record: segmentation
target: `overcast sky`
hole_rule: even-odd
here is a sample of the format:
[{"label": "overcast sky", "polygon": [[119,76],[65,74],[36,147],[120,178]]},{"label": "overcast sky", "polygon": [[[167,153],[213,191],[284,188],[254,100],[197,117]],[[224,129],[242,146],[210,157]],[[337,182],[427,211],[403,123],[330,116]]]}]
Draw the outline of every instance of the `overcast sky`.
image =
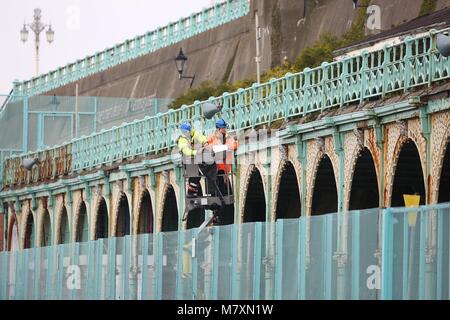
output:
[{"label": "overcast sky", "polygon": [[0,5],[0,40],[2,44],[0,54],[0,94],[8,94],[11,90],[14,79],[27,80],[35,76],[35,63],[34,34],[30,32],[28,40],[25,44],[20,41],[20,31],[24,22],[31,23],[33,19],[33,8],[42,8],[42,22],[52,25],[55,35],[55,41],[50,45],[46,42],[45,32],[41,32],[40,73],[43,74],[112,46],[125,40],[150,31],[198,11],[220,1],[208,0],[41,0],[1,0]]}]

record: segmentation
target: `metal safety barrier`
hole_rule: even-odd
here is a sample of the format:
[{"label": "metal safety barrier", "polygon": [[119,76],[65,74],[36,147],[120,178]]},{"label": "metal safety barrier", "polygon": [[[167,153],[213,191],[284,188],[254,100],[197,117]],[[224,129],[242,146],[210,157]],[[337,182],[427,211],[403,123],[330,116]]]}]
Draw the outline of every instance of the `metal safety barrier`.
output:
[{"label": "metal safety barrier", "polygon": [[362,299],[366,300],[385,299],[450,299],[450,236],[447,231],[450,227],[450,204],[412,208],[373,209],[265,223],[260,222],[207,228],[197,235],[196,229],[182,231],[103,239],[86,243],[72,243],[55,246],[0,253],[0,299],[104,299],[108,300],[181,299],[212,300],[257,299]]}]

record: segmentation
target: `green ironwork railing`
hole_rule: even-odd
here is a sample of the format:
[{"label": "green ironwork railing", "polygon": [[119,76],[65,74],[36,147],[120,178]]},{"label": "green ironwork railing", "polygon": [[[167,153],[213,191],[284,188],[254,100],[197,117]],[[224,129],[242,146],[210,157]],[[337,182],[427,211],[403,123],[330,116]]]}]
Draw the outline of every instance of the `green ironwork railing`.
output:
[{"label": "green ironwork railing", "polygon": [[[450,77],[450,60],[439,54],[435,48],[436,33],[448,33],[448,30],[431,30],[427,35],[414,39],[408,37],[402,43],[385,47],[381,50],[369,53],[365,52],[359,55],[330,63],[324,63],[319,67],[294,74],[286,74],[286,76],[231,93],[225,93],[219,97],[213,97],[206,101],[196,103],[127,124],[72,141],[72,173],[97,166],[135,156],[166,151],[173,147],[178,136],[178,124],[184,121],[191,121],[195,127],[210,132],[213,128],[213,121],[206,122],[202,114],[202,104],[208,102],[224,106],[220,116],[229,122],[232,130],[242,130],[282,119],[287,120],[316,112],[321,112],[333,107],[338,107],[376,97],[382,98],[390,93],[410,90],[418,86],[427,85]],[[6,170],[5,177],[12,177],[13,172]]]},{"label": "green ironwork railing", "polygon": [[250,5],[248,0],[226,0],[225,2],[217,4],[198,13],[193,14],[189,17],[185,18],[153,31],[126,41],[104,51],[77,61],[64,67],[60,68],[45,75],[20,83],[14,83],[14,95],[22,95],[33,96],[41,94],[60,87],[96,73],[98,73],[122,63],[132,60],[144,55],[169,46],[226,23],[247,15],[250,9]]},{"label": "green ironwork railing", "polygon": [[449,299],[450,249],[450,237],[447,231],[450,227],[450,203],[416,208],[373,209],[265,223],[253,223],[207,228],[199,233],[197,229],[184,231],[112,238],[95,241],[0,253],[0,299],[88,299],[101,300],[134,299],[233,300],[286,299],[342,299],[365,300],[388,299]]},{"label": "green ironwork railing", "polygon": [[[208,102],[223,105],[222,117],[230,123],[232,130],[241,130],[263,124],[267,124],[280,119],[288,119],[331,108],[377,96],[382,97],[389,93],[401,90],[408,90],[420,85],[427,85],[450,76],[450,61],[433,50],[435,31],[421,38],[415,39],[407,38],[403,43],[371,53],[366,52],[358,56],[330,63],[323,63],[321,67],[310,69],[262,84],[239,90],[233,94],[226,93],[220,97],[210,98]],[[132,156],[158,152],[169,149],[174,146],[178,133],[177,127],[180,122],[191,120],[194,125],[207,131],[212,130],[213,121],[206,122],[202,115],[202,102],[197,102],[190,106],[184,106],[178,110],[172,110],[164,114],[138,121],[82,139],[73,141],[73,170],[77,171]]]},{"label": "green ironwork railing", "polygon": [[[0,159],[1,175],[4,171],[4,159],[13,155],[19,155],[28,150],[39,150],[30,154],[29,158],[37,156],[40,162],[36,169],[31,172],[24,171],[22,159],[18,158],[6,162],[6,172],[13,172],[3,181],[5,185],[27,183],[49,179],[72,172],[71,162],[70,143],[66,143],[76,137],[80,137],[148,116],[152,116],[168,110],[169,99],[134,99],[99,97],[36,96],[7,103],[4,109],[0,113],[0,132],[16,132],[16,139],[12,139],[8,134],[0,135],[0,150],[4,150],[3,155]],[[8,150],[14,150],[14,153],[7,153]]]}]

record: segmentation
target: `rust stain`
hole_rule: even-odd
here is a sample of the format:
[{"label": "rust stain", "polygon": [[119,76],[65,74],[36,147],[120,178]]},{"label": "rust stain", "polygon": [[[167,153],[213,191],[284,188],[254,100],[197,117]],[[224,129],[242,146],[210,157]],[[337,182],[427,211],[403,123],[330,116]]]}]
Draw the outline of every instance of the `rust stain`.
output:
[{"label": "rust stain", "polygon": [[379,154],[377,151],[377,144],[376,140],[375,131],[373,130],[368,130],[368,141],[369,147],[371,151],[373,159],[375,166],[378,170],[379,172],[380,167],[380,163]]},{"label": "rust stain", "polygon": [[389,129],[388,127],[384,127],[384,138],[385,136],[383,147],[383,163],[385,164],[384,173],[383,172],[384,177],[383,182],[384,180],[384,185],[382,186],[383,190],[383,199],[384,207],[385,205],[387,208],[388,201],[387,178],[387,170],[388,158],[387,160],[388,155],[389,135]]},{"label": "rust stain", "polygon": [[4,167],[5,181],[5,186],[10,187],[15,187],[27,184],[27,185],[42,182],[48,182],[56,178],[70,174],[72,159],[70,144],[59,148],[40,152],[34,155],[39,159],[39,164],[30,172],[25,169],[22,164],[23,159],[20,158],[16,159],[8,159],[5,163]]},{"label": "rust stain", "polygon": [[433,180],[431,174],[429,174],[427,178],[428,191],[427,194],[427,203],[430,204],[431,204],[433,199],[432,198],[432,190]]}]

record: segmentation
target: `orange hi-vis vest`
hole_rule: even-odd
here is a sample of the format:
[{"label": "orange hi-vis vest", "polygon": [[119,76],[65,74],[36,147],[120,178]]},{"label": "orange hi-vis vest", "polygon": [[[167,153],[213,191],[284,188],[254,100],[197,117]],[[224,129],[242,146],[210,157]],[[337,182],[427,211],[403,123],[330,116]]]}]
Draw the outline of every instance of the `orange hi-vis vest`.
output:
[{"label": "orange hi-vis vest", "polygon": [[233,154],[233,150],[237,150],[239,144],[236,140],[228,138],[228,135],[225,136],[217,130],[215,133],[208,137],[208,141],[209,145],[222,145],[226,144],[228,146],[228,150],[222,159],[216,156],[216,162],[218,171],[222,171],[225,173],[229,173],[231,170],[231,166]]}]

